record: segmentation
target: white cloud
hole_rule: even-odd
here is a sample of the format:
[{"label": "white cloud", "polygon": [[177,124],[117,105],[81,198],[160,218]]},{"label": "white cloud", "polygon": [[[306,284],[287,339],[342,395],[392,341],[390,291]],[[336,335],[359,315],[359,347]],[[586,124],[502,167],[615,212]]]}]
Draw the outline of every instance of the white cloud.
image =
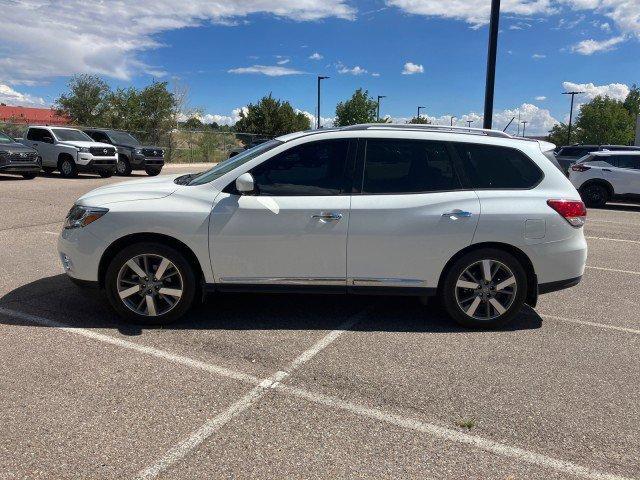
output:
[{"label": "white cloud", "polygon": [[341,64],[338,64],[338,73],[343,74],[348,74],[358,76],[358,75],[362,75],[367,73],[369,72],[365,69],[357,65],[351,68]]},{"label": "white cloud", "polygon": [[[501,10],[503,14],[512,14],[520,16],[534,16],[539,15],[548,16],[561,13],[567,9],[575,11],[591,11],[609,18],[622,33],[632,35],[640,39],[640,7],[637,0],[503,0]],[[386,0],[386,5],[396,7],[408,13],[412,14],[454,19],[464,21],[477,28],[487,24],[489,20],[491,2],[487,0],[451,0],[447,1],[437,0]],[[572,28],[585,19],[582,15],[573,21],[561,20],[559,27]]]},{"label": "white cloud", "polygon": [[149,65],[140,60],[139,53],[162,46],[157,37],[161,33],[182,28],[206,25],[210,22],[231,24],[250,15],[262,13],[296,21],[313,21],[331,17],[351,20],[355,18],[355,9],[345,0],[229,0],[222,2],[213,2],[209,0],[192,0],[187,3],[170,0],[104,0],[100,2],[88,2],[84,0],[23,0],[2,8],[2,27],[0,31],[0,44],[3,48],[0,60],[0,79],[14,83],[82,73],[93,73],[127,80],[133,75],[143,72],[159,76],[164,74],[162,66]]},{"label": "white cloud", "polygon": [[228,73],[239,74],[261,74],[273,77],[304,74],[305,72],[290,68],[276,65],[266,66],[268,65],[254,65],[247,67],[239,67],[228,70]]},{"label": "white cloud", "polygon": [[182,113],[178,115],[178,120],[183,122],[193,117],[197,118],[206,125],[214,122],[220,125],[234,125],[240,118],[240,112],[244,112],[245,114],[249,111],[246,106],[233,109],[230,115],[212,114],[208,113],[202,114],[197,113],[197,114]]},{"label": "white cloud", "polygon": [[584,40],[576,44],[571,47],[572,52],[581,54],[582,55],[591,55],[598,52],[604,52],[612,50],[618,45],[626,40],[626,36],[619,36],[600,41],[592,39]]},{"label": "white cloud", "polygon": [[402,73],[404,75],[410,75],[420,73],[424,73],[424,69],[423,65],[419,64],[415,64],[411,62],[408,62],[404,64],[404,65]]},{"label": "white cloud", "polygon": [[536,53],[532,55],[532,57],[534,60],[545,59],[547,57],[546,54],[540,54]]},{"label": "white cloud", "polygon": [[11,106],[45,106],[45,102],[43,98],[34,96],[16,91],[11,87],[5,84],[0,84],[0,103],[4,103]]},{"label": "white cloud", "polygon": [[547,97],[545,96],[536,96],[535,99],[537,101],[543,101],[547,100]]},{"label": "white cloud", "polygon": [[320,53],[316,52],[314,53],[308,57],[309,59],[314,60],[320,60],[324,58]]},{"label": "white cloud", "polygon": [[[316,124],[316,116],[310,112],[297,109],[295,109],[295,112],[304,114],[310,121],[312,128],[315,128]],[[335,119],[334,117],[320,117],[321,122],[321,126],[325,128],[333,127]]]},{"label": "white cloud", "polygon": [[286,58],[279,60],[276,63],[279,65],[284,65],[289,63],[290,61],[290,59]]},{"label": "white cloud", "polygon": [[380,77],[380,73],[374,72],[370,75],[373,77]]},{"label": "white cloud", "polygon": [[563,87],[567,92],[572,91],[579,91],[586,92],[577,98],[588,101],[593,99],[597,96],[607,96],[616,100],[624,101],[630,92],[630,88],[625,84],[617,83],[613,83],[605,85],[594,85],[593,83],[581,84],[570,82],[563,82]]}]

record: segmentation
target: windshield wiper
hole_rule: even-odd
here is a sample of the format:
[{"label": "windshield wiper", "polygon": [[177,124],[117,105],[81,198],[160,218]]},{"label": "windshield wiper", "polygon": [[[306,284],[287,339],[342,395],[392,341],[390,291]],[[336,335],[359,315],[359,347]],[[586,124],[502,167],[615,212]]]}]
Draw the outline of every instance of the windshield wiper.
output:
[{"label": "windshield wiper", "polygon": [[175,180],[174,178],[174,183],[180,185],[188,185],[191,180],[198,174],[191,173],[176,178]]}]

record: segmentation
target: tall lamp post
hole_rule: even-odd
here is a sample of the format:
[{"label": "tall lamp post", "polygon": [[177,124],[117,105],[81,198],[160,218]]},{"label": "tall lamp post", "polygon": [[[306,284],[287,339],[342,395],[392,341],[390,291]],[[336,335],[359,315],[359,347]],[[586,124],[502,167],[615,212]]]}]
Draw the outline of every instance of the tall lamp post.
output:
[{"label": "tall lamp post", "polygon": [[452,116],[451,117],[450,126],[453,127],[454,119],[456,119],[456,117]]},{"label": "tall lamp post", "polygon": [[420,113],[421,109],[425,109],[427,107],[422,106],[418,106],[417,109],[417,118],[419,121],[420,117]]},{"label": "tall lamp post", "polygon": [[379,123],[380,119],[380,102],[382,98],[386,98],[386,96],[384,95],[378,95],[377,98],[377,120]]},{"label": "tall lamp post", "polygon": [[468,127],[471,128],[471,124],[473,123],[473,120],[467,120]]},{"label": "tall lamp post", "polygon": [[489,35],[486,82],[484,116],[484,128],[488,129],[492,128],[495,83],[498,36],[499,30],[500,4],[500,0],[492,0],[491,7],[491,13]]},{"label": "tall lamp post", "polygon": [[526,121],[522,121],[523,126],[522,137],[525,137],[526,131],[526,125],[530,122]]},{"label": "tall lamp post", "polygon": [[571,95],[571,100],[570,115],[568,129],[567,145],[571,145],[571,141],[572,121],[574,106],[574,101],[575,95],[581,94],[586,92],[578,91],[574,91],[570,92],[564,92],[561,94],[566,95]]},{"label": "tall lamp post", "polygon": [[319,129],[321,128],[321,81],[327,79],[331,78],[327,76],[318,76],[317,79],[317,115],[316,128]]}]

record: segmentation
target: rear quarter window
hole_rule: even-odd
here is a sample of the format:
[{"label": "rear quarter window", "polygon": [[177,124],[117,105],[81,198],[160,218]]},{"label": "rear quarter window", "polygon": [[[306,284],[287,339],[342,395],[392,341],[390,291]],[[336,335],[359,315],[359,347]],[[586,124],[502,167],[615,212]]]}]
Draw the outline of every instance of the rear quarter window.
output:
[{"label": "rear quarter window", "polygon": [[498,146],[475,144],[459,143],[453,145],[460,158],[471,188],[478,189],[527,189],[532,188],[540,182],[544,175],[538,166],[527,156],[518,150],[511,148]]}]

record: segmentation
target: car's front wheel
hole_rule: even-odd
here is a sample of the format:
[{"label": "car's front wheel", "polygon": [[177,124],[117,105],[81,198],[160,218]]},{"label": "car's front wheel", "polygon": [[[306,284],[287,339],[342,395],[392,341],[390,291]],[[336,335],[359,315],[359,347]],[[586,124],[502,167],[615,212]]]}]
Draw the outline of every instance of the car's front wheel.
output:
[{"label": "car's front wheel", "polygon": [[118,160],[116,166],[116,174],[120,176],[127,176],[131,174],[132,169],[129,160],[125,157],[119,154]]},{"label": "car's front wheel", "polygon": [[453,319],[464,326],[476,328],[491,328],[506,324],[516,316],[525,302],[527,290],[527,277],[523,267],[513,255],[501,250],[487,248],[470,252],[454,263],[447,273],[444,281],[442,294],[445,308]]},{"label": "car's front wheel", "polygon": [[193,268],[182,254],[173,248],[157,243],[138,243],[125,248],[116,255],[108,266],[105,279],[105,285],[108,299],[119,315],[130,321],[143,324],[168,324],[178,319],[188,311],[194,301],[197,284]]},{"label": "car's front wheel", "polygon": [[27,180],[35,179],[37,175],[36,173],[24,173],[23,172],[22,177]]},{"label": "car's front wheel", "polygon": [[146,174],[150,176],[156,176],[161,173],[161,168],[147,167],[145,169]]},{"label": "car's front wheel", "polygon": [[62,177],[67,178],[72,178],[76,177],[78,173],[77,168],[75,162],[71,158],[65,157],[60,160],[58,165],[58,169],[60,172]]}]

